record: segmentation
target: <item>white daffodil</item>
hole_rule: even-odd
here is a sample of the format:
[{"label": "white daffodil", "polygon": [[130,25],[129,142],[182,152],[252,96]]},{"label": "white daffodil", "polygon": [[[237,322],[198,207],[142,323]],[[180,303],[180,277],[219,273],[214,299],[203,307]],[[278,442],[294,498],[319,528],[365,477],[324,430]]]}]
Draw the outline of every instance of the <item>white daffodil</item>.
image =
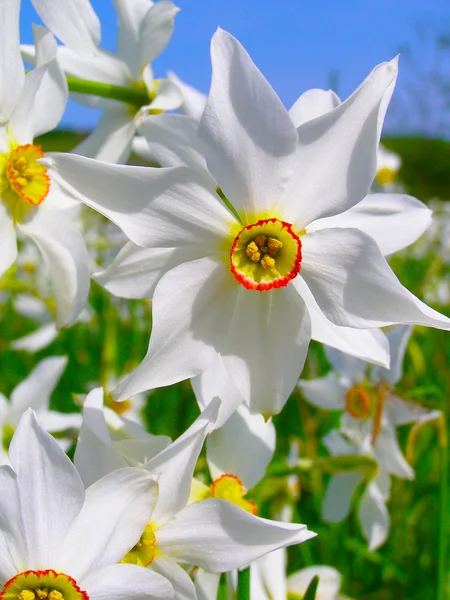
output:
[{"label": "white daffodil", "polygon": [[44,163],[67,190],[118,224],[134,244],[153,249],[153,260],[147,271],[146,293],[152,294],[153,325],[148,353],[139,367],[116,390],[118,400],[144,390],[167,385],[202,373],[220,356],[244,400],[256,411],[269,415],[280,411],[303,369],[313,321],[317,330],[336,336],[335,326],[365,330],[399,322],[413,322],[448,329],[450,320],[428,307],[402,286],[386,262],[374,238],[355,228],[313,226],[318,221],[346,211],[365,197],[374,178],[381,125],[397,72],[395,61],[378,66],[353,95],[335,109],[296,128],[287,111],[240,44],[227,33],[219,29],[212,41],[213,80],[209,98],[197,133],[211,176],[187,167],[153,169],[112,165],[73,155],[56,155]]},{"label": "white daffodil", "polygon": [[377,172],[375,180],[378,185],[385,189],[391,189],[396,182],[398,173],[401,166],[401,159],[399,155],[393,152],[389,151],[381,145],[378,152],[378,157]]},{"label": "white daffodil", "polygon": [[34,29],[37,51],[37,67],[25,76],[19,48],[18,28],[19,0],[6,0],[0,21],[1,55],[7,57],[8,65],[0,64],[2,82],[0,92],[0,276],[15,262],[17,254],[16,230],[33,241],[38,247],[48,267],[56,301],[56,320],[58,326],[67,325],[73,322],[84,307],[89,289],[89,258],[80,232],[72,226],[70,216],[65,209],[70,203],[66,195],[51,177],[46,168],[37,161],[44,156],[41,147],[33,144],[34,137],[56,127],[65,109],[67,98],[67,84],[56,58],[56,42],[49,32],[39,26]]},{"label": "white daffodil", "polygon": [[396,427],[404,424],[429,421],[440,417],[440,411],[427,409],[414,402],[405,400],[398,396],[393,389],[402,376],[402,365],[407,344],[412,331],[412,327],[403,325],[391,329],[387,334],[391,356],[391,368],[387,369],[377,366],[371,366],[359,360],[332,349],[326,349],[328,358],[334,370],[324,377],[311,380],[300,380],[298,386],[307,400],[311,403],[321,408],[346,411],[344,418],[344,425],[346,429],[363,427],[372,431],[372,440],[380,461],[384,460],[387,469],[398,476],[412,478],[414,473],[402,456],[397,440]]},{"label": "white daffodil", "polygon": [[[131,441],[125,446],[111,441],[103,418],[103,424],[94,421],[98,416],[83,414],[90,429],[90,439],[86,439],[84,422],[82,427],[75,457],[75,463],[86,485],[97,477],[127,464],[141,465],[148,471],[158,477],[159,491],[158,502],[138,545],[122,560],[129,563],[143,565],[166,576],[174,587],[176,597],[196,600],[194,584],[185,569],[178,564],[199,566],[211,571],[220,572],[242,567],[261,555],[279,547],[299,543],[315,536],[303,525],[279,523],[258,518],[229,502],[212,498],[188,504],[194,469],[206,436],[213,426],[218,413],[219,402],[216,398],[205,410],[187,431],[174,442],[161,450],[150,459],[143,438],[141,447]],[[96,438],[96,449],[92,439],[93,432]],[[88,403],[93,406],[93,399]]]},{"label": "white daffodil", "polygon": [[33,411],[29,410],[23,417],[11,442],[9,456],[12,467],[4,466],[0,468],[1,497],[0,502],[0,524],[2,532],[0,539],[0,580],[3,598],[15,598],[22,600],[91,600],[132,598],[138,600],[162,598],[167,599],[173,598],[173,590],[167,579],[138,566],[117,564],[125,553],[134,546],[151,516],[159,490],[155,479],[142,469],[122,469],[105,477],[85,491],[81,480],[74,466],[57,444],[37,423]]},{"label": "white daffodil", "polygon": [[[171,1],[164,0],[154,3],[150,0],[114,0],[118,21],[117,56],[95,47],[99,41],[99,32],[91,36],[90,54],[79,44],[72,44],[72,48],[58,46],[58,58],[66,75],[97,82],[132,88],[139,88],[148,92],[148,104],[140,107],[122,102],[90,96],[75,94],[75,100],[104,110],[99,122],[92,133],[75,149],[77,153],[112,162],[126,162],[130,154],[137,120],[144,112],[172,110],[180,106],[182,98],[177,86],[168,79],[154,80],[150,63],[161,53],[168,43],[172,34],[175,16],[179,10]],[[58,21],[47,0],[35,0],[35,6],[41,7],[40,14],[44,22],[63,40],[75,37],[79,21],[91,15],[92,8],[87,0],[70,2],[70,9],[60,11]],[[35,47],[22,45],[22,56],[33,65],[36,57]]]},{"label": "white daffodil", "polygon": [[[81,424],[81,415],[77,413],[60,413],[49,408],[50,397],[60,378],[67,364],[67,358],[54,356],[42,360],[25,379],[15,387],[11,393],[9,402],[0,392],[0,432],[2,440],[2,445],[0,449],[0,460],[2,465],[8,462],[8,448],[14,433],[24,412],[30,407],[36,412],[42,426],[51,433],[57,433],[72,429],[78,430]],[[57,441],[64,447],[70,446],[70,440],[61,438]]]}]

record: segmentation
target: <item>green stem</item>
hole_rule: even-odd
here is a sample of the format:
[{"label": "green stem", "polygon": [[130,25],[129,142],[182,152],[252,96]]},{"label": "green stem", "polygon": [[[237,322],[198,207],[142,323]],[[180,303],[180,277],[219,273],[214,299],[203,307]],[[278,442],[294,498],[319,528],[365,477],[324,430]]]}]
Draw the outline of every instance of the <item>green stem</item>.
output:
[{"label": "green stem", "polygon": [[133,87],[124,87],[110,84],[91,81],[68,76],[67,80],[69,91],[78,93],[91,95],[115,100],[134,105],[138,107],[144,106],[149,104],[151,99],[144,85]]},{"label": "green stem", "polygon": [[220,577],[219,584],[217,592],[216,600],[227,600],[227,582],[226,573],[222,573]]},{"label": "green stem", "polygon": [[247,568],[238,572],[237,600],[250,600],[250,567]]},{"label": "green stem", "polygon": [[440,521],[439,525],[438,582],[438,587],[437,600],[446,600],[447,558],[447,536],[449,529],[447,521],[447,514],[449,498],[448,497],[448,480],[449,460],[446,417],[442,412],[440,427],[440,461],[441,465],[440,490]]}]

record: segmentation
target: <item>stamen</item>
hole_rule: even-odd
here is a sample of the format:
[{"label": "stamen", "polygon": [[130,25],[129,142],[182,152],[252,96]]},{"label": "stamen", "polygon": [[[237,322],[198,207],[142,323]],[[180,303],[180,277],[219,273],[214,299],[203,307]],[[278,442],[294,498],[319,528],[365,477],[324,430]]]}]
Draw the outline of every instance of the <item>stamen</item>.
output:
[{"label": "stamen", "polygon": [[7,155],[6,177],[13,191],[17,193],[23,200],[34,206],[39,205],[46,197],[49,191],[50,185],[50,180],[45,167],[37,161],[41,158],[45,157],[41,147],[30,144],[27,145],[19,146]]}]

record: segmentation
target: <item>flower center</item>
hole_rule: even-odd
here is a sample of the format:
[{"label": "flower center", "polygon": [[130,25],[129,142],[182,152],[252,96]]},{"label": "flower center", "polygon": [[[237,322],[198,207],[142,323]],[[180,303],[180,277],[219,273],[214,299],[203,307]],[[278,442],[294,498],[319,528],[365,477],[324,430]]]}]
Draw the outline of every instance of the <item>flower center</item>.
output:
[{"label": "flower center", "polygon": [[106,399],[106,406],[107,406],[116,413],[121,415],[129,411],[132,407],[132,402],[130,399],[118,402],[119,401],[115,401],[111,393],[108,393]]},{"label": "flower center", "polygon": [[300,271],[302,258],[300,237],[292,230],[291,224],[272,218],[270,219],[263,219],[242,229],[234,240],[230,253],[231,271],[238,281],[247,289],[263,291],[286,286]]},{"label": "flower center", "polygon": [[369,417],[371,413],[372,405],[371,399],[368,392],[364,387],[357,385],[348,390],[345,396],[345,407],[347,412],[354,418],[361,419]]},{"label": "flower center", "polygon": [[125,556],[120,562],[126,564],[132,564],[145,567],[151,564],[155,558],[156,546],[156,538],[153,526],[149,523],[146,527],[138,542],[136,544]]},{"label": "flower center", "polygon": [[6,167],[6,177],[12,189],[24,200],[34,206],[39,205],[46,197],[49,191],[50,185],[50,180],[45,167],[36,160],[45,157],[41,147],[30,144],[21,146],[18,146],[8,155]]},{"label": "flower center", "polygon": [[390,184],[394,182],[397,176],[396,171],[387,167],[383,167],[378,170],[375,178],[376,182],[380,185],[386,185]]},{"label": "flower center", "polygon": [[0,600],[90,600],[86,592],[80,589],[75,580],[68,575],[51,570],[44,570],[32,571],[30,570],[16,575],[4,584],[3,590],[0,594]]},{"label": "flower center", "polygon": [[255,503],[244,498],[245,492],[242,482],[238,477],[232,474],[224,474],[211,484],[211,493],[212,497],[229,501],[250,513],[256,515],[257,513],[257,506]]},{"label": "flower center", "polygon": [[9,447],[16,429],[7,424],[5,424],[2,431],[2,443],[3,447],[6,452],[9,450]]}]

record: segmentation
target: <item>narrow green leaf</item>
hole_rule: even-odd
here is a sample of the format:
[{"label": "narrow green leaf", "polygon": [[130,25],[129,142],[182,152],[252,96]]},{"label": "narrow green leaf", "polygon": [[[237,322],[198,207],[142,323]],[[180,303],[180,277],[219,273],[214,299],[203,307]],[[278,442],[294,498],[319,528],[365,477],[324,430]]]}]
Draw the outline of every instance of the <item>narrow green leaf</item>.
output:
[{"label": "narrow green leaf", "polygon": [[319,582],[319,576],[315,575],[313,579],[311,581],[304,596],[303,600],[313,600],[316,598],[316,594]]}]

